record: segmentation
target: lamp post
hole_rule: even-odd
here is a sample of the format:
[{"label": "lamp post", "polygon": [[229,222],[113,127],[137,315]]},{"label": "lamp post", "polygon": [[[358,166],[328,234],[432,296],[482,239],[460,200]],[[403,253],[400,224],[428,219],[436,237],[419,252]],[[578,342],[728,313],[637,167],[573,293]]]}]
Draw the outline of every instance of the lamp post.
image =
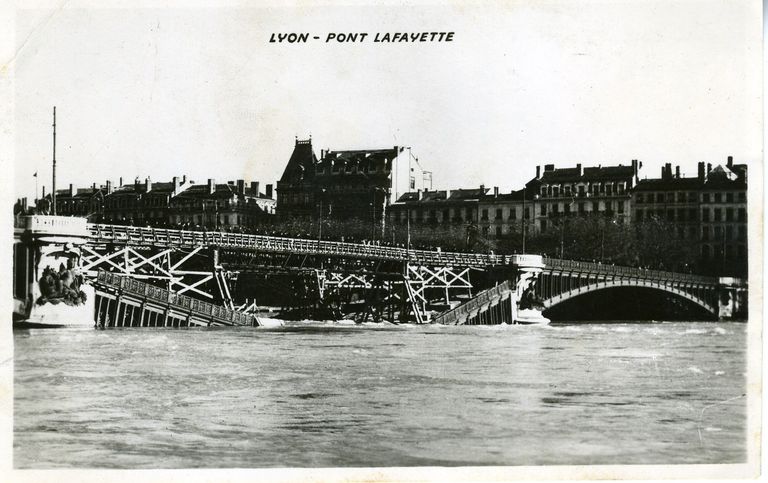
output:
[{"label": "lamp post", "polygon": [[525,253],[526,249],[526,224],[527,226],[526,217],[526,189],[524,186],[523,191],[523,204],[522,217],[521,215],[522,221],[521,223],[522,227],[522,253]]},{"label": "lamp post", "polygon": [[324,195],[326,191],[325,189],[322,189],[318,192],[320,193],[319,214],[318,242],[322,240],[323,213],[323,203]]}]

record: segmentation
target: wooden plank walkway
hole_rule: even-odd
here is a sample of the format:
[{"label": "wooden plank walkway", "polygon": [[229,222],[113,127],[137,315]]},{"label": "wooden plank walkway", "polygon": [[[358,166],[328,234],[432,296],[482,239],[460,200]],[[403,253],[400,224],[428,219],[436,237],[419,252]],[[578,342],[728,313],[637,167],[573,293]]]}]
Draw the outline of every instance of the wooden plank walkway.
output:
[{"label": "wooden plank walkway", "polygon": [[447,325],[496,325],[504,323],[514,324],[514,313],[513,286],[508,280],[498,285],[480,292],[475,297],[456,307],[448,310],[438,315],[433,319],[431,323]]},{"label": "wooden plank walkway", "polygon": [[205,326],[259,326],[258,318],[251,314],[247,314],[178,294],[123,275],[100,270],[93,284],[96,290],[94,318],[97,325],[105,327],[182,327]]}]

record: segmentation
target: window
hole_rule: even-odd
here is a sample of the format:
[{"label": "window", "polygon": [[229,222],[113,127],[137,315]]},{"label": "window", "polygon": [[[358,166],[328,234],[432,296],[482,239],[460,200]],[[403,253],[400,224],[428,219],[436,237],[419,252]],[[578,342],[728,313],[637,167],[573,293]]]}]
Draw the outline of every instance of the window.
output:
[{"label": "window", "polygon": [[542,187],[541,185],[541,195],[542,197],[546,197],[547,191],[547,185],[543,185]]},{"label": "window", "polygon": [[725,230],[726,241],[732,241],[733,235],[733,227],[731,226],[727,226]]},{"label": "window", "polygon": [[495,234],[498,238],[499,237],[502,235],[502,227],[500,226],[496,226],[495,229]]},{"label": "window", "polygon": [[663,203],[665,199],[664,194],[665,193],[657,193],[656,199],[657,201],[657,203]]},{"label": "window", "polygon": [[526,207],[524,211],[524,218],[525,220],[529,220],[530,218],[530,208],[528,208]]},{"label": "window", "polygon": [[558,186],[554,186],[552,191],[553,195],[551,196],[555,197],[558,197],[559,195],[560,190]]},{"label": "window", "polygon": [[[482,211],[482,215],[481,220],[488,220],[488,209],[483,209]],[[487,232],[487,229],[486,230]]]},{"label": "window", "polygon": [[580,215],[585,213],[585,203],[583,202],[579,202],[578,205],[578,212]]},{"label": "window", "polygon": [[547,205],[545,204],[541,204],[541,216],[546,216],[547,214]]},{"label": "window", "polygon": [[495,219],[497,220],[501,220],[502,218],[502,210],[501,208],[497,208],[496,210],[495,208]]},{"label": "window", "polygon": [[744,192],[740,192],[738,196],[739,202],[744,203],[746,202],[746,193]]},{"label": "window", "polygon": [[703,226],[702,229],[702,235],[701,237],[703,241],[709,241],[709,237],[710,233],[709,226]]},{"label": "window", "polygon": [[742,225],[738,227],[738,238],[741,242],[742,241],[746,240],[746,227]]},{"label": "window", "polygon": [[738,211],[738,221],[743,222],[747,221],[746,220],[746,209],[744,208],[739,208]]},{"label": "window", "polygon": [[595,213],[599,211],[599,202],[595,201],[593,201],[592,204],[592,212],[596,212]]},{"label": "window", "polygon": [[714,221],[718,221],[716,222],[722,221],[722,212],[721,208],[715,208],[714,211]]},{"label": "window", "polygon": [[673,209],[669,209],[666,214],[667,218],[666,217],[667,221],[674,221],[675,219],[675,210]]},{"label": "window", "polygon": [[567,196],[571,196],[571,186],[565,186],[564,189],[564,195]]},{"label": "window", "polygon": [[618,210],[617,210],[619,214],[623,214],[624,212],[625,206],[625,202],[623,201],[619,201],[618,204]]},{"label": "window", "polygon": [[637,194],[636,197],[636,201],[638,204],[642,204],[644,200],[644,198],[643,194]]},{"label": "window", "polygon": [[733,221],[733,214],[734,216],[733,208],[726,208],[726,221],[730,222]]},{"label": "window", "polygon": [[677,210],[677,220],[682,222],[686,221],[686,213],[684,209],[681,208]]},{"label": "window", "polygon": [[688,220],[691,221],[697,221],[697,210],[694,208],[690,208],[688,211]]},{"label": "window", "polygon": [[578,188],[578,194],[581,198],[582,197],[585,195],[585,186],[583,185],[579,185]]},{"label": "window", "polygon": [[694,192],[689,192],[688,195],[688,201],[691,202],[695,202],[697,198],[697,194]]},{"label": "window", "polygon": [[702,221],[707,222],[711,221],[710,220],[710,210],[707,208],[702,208]]},{"label": "window", "polygon": [[702,201],[705,203],[709,203],[710,201],[710,194],[708,193],[704,193],[702,196]]},{"label": "window", "polygon": [[484,236],[488,236],[489,232],[489,227],[487,226],[483,226],[482,229],[482,233]]},{"label": "window", "polygon": [[734,201],[734,194],[730,192],[726,194],[726,201],[729,203],[733,203]]},{"label": "window", "polygon": [[547,226],[547,221],[542,219],[540,223],[541,223],[541,233],[542,233],[546,232]]},{"label": "window", "polygon": [[715,193],[714,197],[715,203],[721,203],[722,201],[722,193]]},{"label": "window", "polygon": [[449,211],[448,209],[444,209],[442,215],[442,219],[444,223],[448,222],[449,220]]},{"label": "window", "polygon": [[515,207],[511,207],[509,211],[509,219],[512,220],[517,220],[516,209]]}]

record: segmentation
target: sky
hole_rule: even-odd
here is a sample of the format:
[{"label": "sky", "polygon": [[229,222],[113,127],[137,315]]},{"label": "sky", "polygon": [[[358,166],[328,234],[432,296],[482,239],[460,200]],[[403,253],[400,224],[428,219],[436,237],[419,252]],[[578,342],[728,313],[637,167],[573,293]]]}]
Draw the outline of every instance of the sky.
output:
[{"label": "sky", "polygon": [[[52,107],[57,106],[57,188],[149,177],[159,182],[184,174],[199,183],[211,177],[220,182],[239,178],[275,184],[288,160],[296,138],[312,138],[315,151],[410,146],[424,168],[433,172],[434,189],[498,185],[503,192],[519,188],[535,174],[535,166],[552,163],[558,166],[643,163],[642,177],[657,177],[662,163],[680,164],[684,173],[695,175],[697,161],[723,163],[729,154],[738,162],[762,162],[761,32],[759,1],[597,1],[506,2],[493,5],[449,5],[325,6],[271,7],[262,3],[191,7],[146,3],[140,8],[96,8],[73,1],[15,10],[16,53],[13,59],[14,179],[16,196],[34,196],[36,171],[40,187],[51,188]],[[373,43],[375,32],[425,32],[455,32],[452,43]],[[271,33],[305,32],[322,37],[304,44],[269,43]],[[324,43],[328,32],[369,32],[364,43]]]}]

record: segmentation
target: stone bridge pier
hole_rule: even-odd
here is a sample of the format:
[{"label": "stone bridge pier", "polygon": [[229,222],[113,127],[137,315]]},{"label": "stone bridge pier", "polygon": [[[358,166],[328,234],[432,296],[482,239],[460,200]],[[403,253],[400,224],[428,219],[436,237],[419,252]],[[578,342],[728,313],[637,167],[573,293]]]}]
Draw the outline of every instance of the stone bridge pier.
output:
[{"label": "stone bridge pier", "polygon": [[747,287],[743,280],[730,277],[720,277],[717,290],[717,315],[720,320],[738,318],[746,318],[747,312]]},{"label": "stone bridge pier", "polygon": [[511,255],[510,263],[514,268],[514,277],[511,281],[514,288],[513,301],[513,317],[514,323],[527,324],[547,324],[550,320],[542,315],[543,306],[539,302],[537,295],[537,284],[541,273],[545,265],[542,256],[529,254]]}]

